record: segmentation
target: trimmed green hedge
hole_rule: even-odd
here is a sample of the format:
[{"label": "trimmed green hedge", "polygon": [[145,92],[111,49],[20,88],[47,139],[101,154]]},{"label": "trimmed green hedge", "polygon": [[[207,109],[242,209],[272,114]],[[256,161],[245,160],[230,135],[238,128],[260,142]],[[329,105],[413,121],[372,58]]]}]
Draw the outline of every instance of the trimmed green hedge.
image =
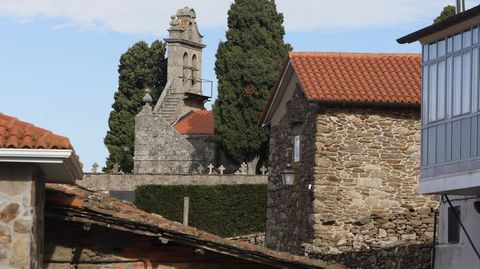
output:
[{"label": "trimmed green hedge", "polygon": [[145,185],[137,188],[135,194],[135,202],[136,206],[146,211],[158,214],[172,220],[182,222],[183,216],[183,201],[185,196],[188,196],[190,200],[189,215],[189,225],[221,236],[226,237],[265,231],[267,191],[267,184],[259,184],[257,185],[219,185],[215,186],[197,185],[176,185],[172,186],[156,185]]}]

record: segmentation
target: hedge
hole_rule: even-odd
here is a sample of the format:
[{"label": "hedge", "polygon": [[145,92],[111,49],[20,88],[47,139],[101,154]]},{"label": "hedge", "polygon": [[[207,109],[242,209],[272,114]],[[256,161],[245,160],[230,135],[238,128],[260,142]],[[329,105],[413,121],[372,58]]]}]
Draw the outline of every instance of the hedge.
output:
[{"label": "hedge", "polygon": [[189,225],[224,237],[234,236],[257,232],[264,232],[266,219],[267,184],[244,185],[218,185],[214,186],[198,185],[176,185],[172,186],[158,185],[144,185],[137,188],[135,194],[135,202],[136,206],[146,211],[161,215],[168,219],[182,222],[183,216],[183,203],[184,197],[188,196],[190,200],[189,215]]}]

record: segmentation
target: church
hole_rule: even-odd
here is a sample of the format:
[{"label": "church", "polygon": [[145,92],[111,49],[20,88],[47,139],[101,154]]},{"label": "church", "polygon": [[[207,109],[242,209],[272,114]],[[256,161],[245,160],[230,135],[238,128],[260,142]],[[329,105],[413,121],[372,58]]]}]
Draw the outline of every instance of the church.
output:
[{"label": "church", "polygon": [[202,82],[211,82],[202,79],[202,51],[205,46],[202,42],[203,37],[198,30],[195,10],[185,7],[177,11],[176,15],[172,16],[169,29],[169,36],[165,39],[168,55],[167,82],[156,104],[152,107],[149,102],[153,101],[147,91],[144,99],[145,105],[135,118],[135,134],[134,173],[183,174],[200,174],[205,172],[210,164],[216,167],[220,165],[219,159],[223,154],[219,153],[214,132],[214,123],[212,111],[205,110],[204,104],[212,97],[202,95]]}]

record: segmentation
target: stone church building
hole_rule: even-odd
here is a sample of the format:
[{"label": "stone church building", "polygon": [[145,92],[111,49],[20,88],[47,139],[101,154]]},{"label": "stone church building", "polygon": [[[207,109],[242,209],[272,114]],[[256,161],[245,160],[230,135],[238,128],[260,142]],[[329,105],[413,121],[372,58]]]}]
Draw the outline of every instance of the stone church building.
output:
[{"label": "stone church building", "polygon": [[[262,124],[271,128],[270,142],[266,236],[266,243],[269,248],[298,254],[315,253],[316,257],[332,257],[356,268],[426,268],[429,263],[435,210],[439,204],[436,197],[422,196],[418,192],[420,157],[420,114],[421,56],[417,54],[313,53],[291,52],[263,114]],[[293,181],[288,182],[285,177],[293,174]]]},{"label": "stone church building", "polygon": [[147,103],[135,118],[135,136],[134,173],[189,174],[196,174],[204,172],[209,164],[217,165],[217,145],[215,141],[213,116],[212,112],[205,109],[204,104],[211,97],[202,95],[202,51],[205,46],[202,42],[202,36],[199,31],[196,21],[196,14],[193,9],[186,7],[177,11],[176,15],[172,17],[168,31],[170,35],[165,39],[168,55],[167,82],[162,93],[154,107],[150,107],[151,98],[147,95],[144,99]]}]

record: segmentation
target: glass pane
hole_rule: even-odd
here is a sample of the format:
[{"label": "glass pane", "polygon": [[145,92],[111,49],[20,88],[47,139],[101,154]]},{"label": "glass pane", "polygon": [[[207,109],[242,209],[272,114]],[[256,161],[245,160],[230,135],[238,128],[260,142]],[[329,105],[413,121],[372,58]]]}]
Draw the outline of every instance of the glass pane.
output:
[{"label": "glass pane", "polygon": [[475,27],[473,30],[473,35],[472,39],[473,43],[474,44],[478,43],[478,27]]},{"label": "glass pane", "polygon": [[479,58],[478,60],[479,54],[479,50],[480,49],[476,48],[473,50],[472,57],[472,75],[471,73],[472,79],[472,99],[471,97],[472,103],[472,111],[477,111],[478,109],[478,72]]},{"label": "glass pane", "polygon": [[422,83],[423,81],[422,90],[422,118],[424,123],[427,123],[428,121],[428,80],[429,82],[428,75],[428,66],[424,66],[423,68]]},{"label": "glass pane", "polygon": [[470,112],[470,106],[471,106],[470,102],[471,78],[471,53],[465,53],[463,56],[463,73],[462,94],[462,113],[466,113]]},{"label": "glass pane", "polygon": [[471,36],[472,34],[470,30],[463,32],[463,48],[466,48],[471,46],[472,42],[472,36]]},{"label": "glass pane", "polygon": [[449,53],[453,51],[453,37],[450,36],[447,40],[447,53]]},{"label": "glass pane", "polygon": [[446,116],[447,118],[451,118],[452,114],[452,84],[453,74],[452,57],[448,57],[450,58],[447,58],[447,73],[446,77],[447,85],[447,96],[446,100],[447,100],[446,112]]},{"label": "glass pane", "polygon": [[433,59],[437,58],[437,50],[436,46],[437,44],[435,43],[433,43],[429,45],[429,60],[433,60]]},{"label": "glass pane", "polygon": [[462,82],[461,84],[462,74],[461,70],[462,66],[462,58],[459,54],[459,56],[454,57],[454,68],[453,95],[453,116],[461,114],[461,88]]},{"label": "glass pane", "polygon": [[423,45],[423,60],[424,62],[428,61],[428,47],[430,46],[426,45]]},{"label": "glass pane", "polygon": [[460,50],[462,47],[462,40],[460,32],[459,34],[455,35],[454,38],[454,51]]},{"label": "glass pane", "polygon": [[444,119],[445,111],[445,86],[446,82],[445,77],[445,61],[443,61],[438,63],[438,76],[437,74],[438,81],[437,86],[438,84],[437,97],[437,119]]},{"label": "glass pane", "polygon": [[437,118],[437,87],[437,68],[436,64],[434,64],[429,66],[429,91],[428,95],[429,95],[428,111],[429,115],[429,121],[435,121]]},{"label": "glass pane", "polygon": [[440,57],[444,55],[445,55],[446,51],[445,44],[446,46],[446,44],[445,40],[442,40],[438,42],[438,57]]}]

